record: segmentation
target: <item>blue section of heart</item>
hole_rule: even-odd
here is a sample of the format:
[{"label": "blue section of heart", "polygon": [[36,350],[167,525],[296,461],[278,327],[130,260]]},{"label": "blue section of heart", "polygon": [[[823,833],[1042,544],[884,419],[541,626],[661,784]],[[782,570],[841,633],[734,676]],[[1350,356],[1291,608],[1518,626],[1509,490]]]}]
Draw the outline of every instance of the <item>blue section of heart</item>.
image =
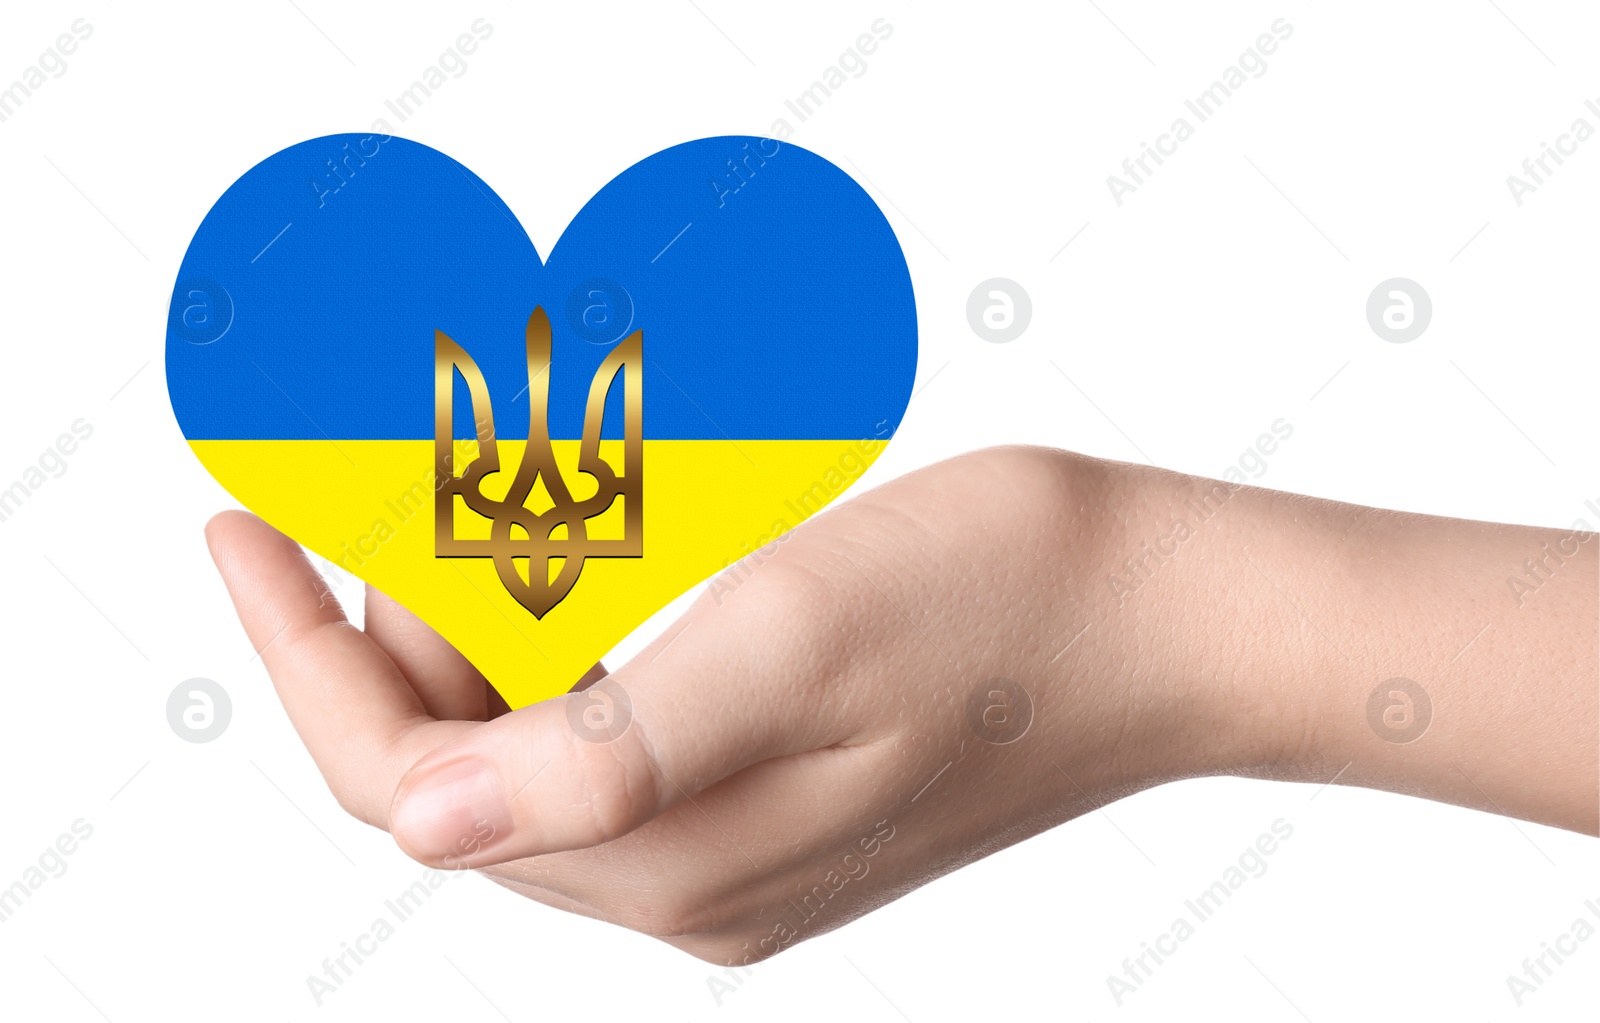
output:
[{"label": "blue section of heart", "polygon": [[[704,138],[659,152],[623,171],[582,208],[544,264],[512,212],[487,183],[445,154],[402,138],[351,134],[314,139],[282,150],[243,174],[206,215],[183,260],[169,313],[167,367],[172,404],[188,439],[427,439],[433,436],[433,330],[444,330],[475,359],[489,384],[498,437],[523,439],[529,424],[524,329],[536,304],[550,315],[554,341],[549,420],[552,439],[579,439],[589,382],[610,347],[612,328],[644,331],[645,436],[650,439],[843,439],[880,436],[897,426],[910,394],[916,360],[916,318],[911,280],[893,231],[872,199],[833,163],[791,144],[745,137]],[[525,166],[502,170],[537,182],[540,166],[580,156],[530,144]],[[457,379],[456,436],[473,436],[465,389]],[[606,436],[621,436],[621,411],[615,399],[607,409]]]}]

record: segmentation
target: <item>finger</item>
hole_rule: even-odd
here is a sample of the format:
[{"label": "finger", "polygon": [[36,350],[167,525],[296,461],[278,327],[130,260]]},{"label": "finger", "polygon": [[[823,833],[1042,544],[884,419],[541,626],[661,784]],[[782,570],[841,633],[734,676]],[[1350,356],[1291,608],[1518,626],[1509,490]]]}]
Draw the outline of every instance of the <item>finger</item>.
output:
[{"label": "finger", "polygon": [[[742,768],[764,760],[825,747],[848,737],[851,727],[836,700],[820,699],[817,681],[840,673],[835,630],[817,615],[849,614],[849,609],[809,611],[753,599],[718,608],[702,601],[636,660],[588,688],[504,715],[430,753],[400,782],[392,812],[393,832],[402,849],[422,862],[438,863],[453,855],[470,867],[558,851],[585,848],[615,839]],[[470,851],[458,849],[453,840],[482,819],[493,823],[493,838]]]},{"label": "finger", "polygon": [[471,726],[433,721],[392,660],[368,635],[350,625],[337,603],[321,599],[326,588],[298,545],[252,514],[226,511],[212,519],[205,529],[210,550],[252,644],[256,647],[292,722],[340,804],[359,819],[384,827],[396,782],[424,752]]},{"label": "finger", "polygon": [[511,708],[502,695],[486,679],[484,684],[486,708],[487,708],[485,720],[493,720],[511,712]]},{"label": "finger", "polygon": [[[489,683],[485,680],[484,687],[487,710],[485,720],[494,720],[512,711],[502,695]],[[607,674],[603,663],[596,663],[573,687],[571,691],[580,691],[588,688]]]},{"label": "finger", "polygon": [[[868,744],[844,749],[837,748],[762,762],[670,809],[626,835],[596,847],[527,858],[487,869],[489,875],[502,873],[600,909],[625,926],[652,934],[737,926],[784,899],[773,894],[786,884],[815,880],[817,864],[834,849],[848,849],[874,831],[889,790],[915,796],[933,772],[879,746]],[[530,785],[530,794],[544,783],[542,778]]]},{"label": "finger", "polygon": [[455,648],[426,623],[396,601],[370,585],[366,589],[364,629],[388,655],[405,677],[429,716],[443,720],[484,721],[487,716],[486,682],[483,675]]},{"label": "finger", "polygon": [[607,670],[602,662],[597,662],[590,670],[586,672],[572,688],[570,692],[580,692],[588,689],[601,679],[607,676]]}]

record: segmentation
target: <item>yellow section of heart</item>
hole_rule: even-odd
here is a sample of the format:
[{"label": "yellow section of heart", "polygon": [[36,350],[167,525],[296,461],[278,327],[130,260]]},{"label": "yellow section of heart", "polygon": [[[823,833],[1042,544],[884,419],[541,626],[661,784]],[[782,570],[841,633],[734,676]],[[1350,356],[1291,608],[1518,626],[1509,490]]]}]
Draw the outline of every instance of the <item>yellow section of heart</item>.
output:
[{"label": "yellow section of heart", "polygon": [[[519,604],[502,584],[490,557],[435,558],[435,480],[431,440],[210,440],[189,442],[202,463],[238,501],[304,546],[404,604],[465,654],[515,708],[566,692],[590,666],[666,603],[814,514],[855,482],[883,449],[884,438],[853,440],[645,440],[643,462],[643,558],[586,558],[581,574],[567,596],[540,620]],[[594,478],[576,471],[579,441],[554,441],[555,457],[575,500],[594,493]],[[484,494],[503,498],[526,442],[500,440],[501,472],[484,477]],[[487,538],[490,524],[457,499],[455,534],[463,538]],[[621,536],[621,499],[587,524],[589,539]],[[452,466],[465,467],[475,457],[474,442],[458,442]],[[622,466],[621,442],[606,441],[600,452],[613,466]],[[526,504],[537,512],[550,500],[538,489]],[[518,569],[525,579],[529,560],[520,560]]]}]

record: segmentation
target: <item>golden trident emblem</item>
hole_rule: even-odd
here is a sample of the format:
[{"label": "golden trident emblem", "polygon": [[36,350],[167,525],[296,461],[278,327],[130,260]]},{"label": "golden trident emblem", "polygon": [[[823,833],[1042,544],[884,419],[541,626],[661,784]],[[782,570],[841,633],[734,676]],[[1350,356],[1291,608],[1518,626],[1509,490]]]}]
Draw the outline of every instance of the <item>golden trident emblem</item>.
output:
[{"label": "golden trident emblem", "polygon": [[[435,479],[439,482],[435,507],[435,553],[438,558],[492,557],[499,578],[509,593],[538,619],[569,595],[588,557],[642,557],[642,331],[634,331],[608,354],[593,377],[588,394],[577,469],[599,482],[594,495],[575,501],[558,467],[549,435],[548,408],[552,347],[550,321],[541,307],[536,307],[525,326],[530,417],[526,451],[504,499],[489,498],[481,490],[483,477],[501,470],[489,390],[477,363],[442,330],[435,334]],[[469,391],[478,444],[478,454],[458,477],[452,464],[454,373],[460,371]],[[600,435],[608,394],[618,374],[624,374],[624,470],[620,473],[600,456]],[[489,539],[461,539],[455,534],[455,498],[459,495],[469,509],[491,522]],[[623,538],[589,540],[588,520],[609,510],[619,497],[623,502]],[[526,504],[540,482],[554,506],[536,513]],[[518,559],[527,559],[526,579],[517,568]]]}]

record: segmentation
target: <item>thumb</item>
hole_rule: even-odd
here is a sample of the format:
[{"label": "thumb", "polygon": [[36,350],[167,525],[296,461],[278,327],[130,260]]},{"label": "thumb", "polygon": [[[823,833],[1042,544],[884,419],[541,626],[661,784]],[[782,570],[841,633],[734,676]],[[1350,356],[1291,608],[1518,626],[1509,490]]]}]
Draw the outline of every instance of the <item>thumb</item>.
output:
[{"label": "thumb", "polygon": [[795,624],[798,616],[773,613],[751,623],[751,608],[713,607],[703,600],[634,661],[585,688],[498,717],[429,752],[399,781],[390,816],[390,830],[405,853],[422,862],[454,868],[482,867],[526,857],[594,846],[617,838],[753,763],[830,746],[851,734],[836,700],[818,699],[831,653],[821,639],[828,631]]}]

